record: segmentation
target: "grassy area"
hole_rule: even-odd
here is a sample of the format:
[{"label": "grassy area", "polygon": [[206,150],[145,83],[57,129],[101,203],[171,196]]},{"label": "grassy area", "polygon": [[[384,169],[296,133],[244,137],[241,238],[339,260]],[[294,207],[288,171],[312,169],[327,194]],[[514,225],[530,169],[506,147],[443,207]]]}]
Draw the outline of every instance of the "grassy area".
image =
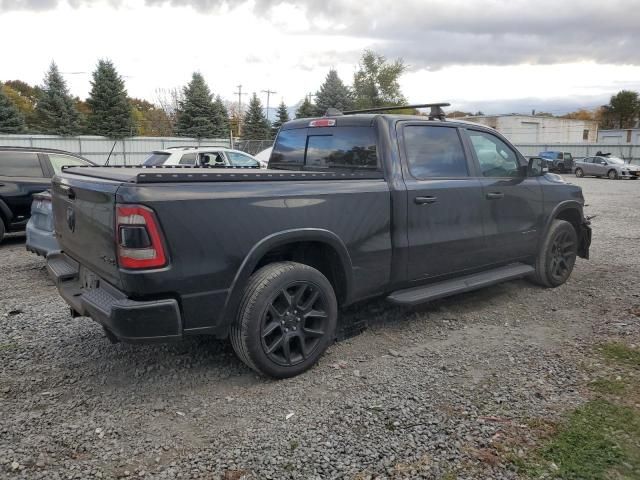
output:
[{"label": "grassy area", "polygon": [[610,343],[602,346],[601,351],[604,357],[609,360],[634,367],[640,367],[640,349],[632,349],[621,343]]},{"label": "grassy area", "polygon": [[604,377],[593,381],[589,386],[595,394],[593,399],[572,412],[551,432],[543,438],[538,448],[530,452],[525,459],[511,459],[519,472],[532,478],[546,474],[556,478],[594,480],[605,479],[628,480],[640,478],[640,410],[634,400],[640,395],[640,383],[637,378],[640,371],[640,352],[619,343],[612,343],[601,346],[600,352],[618,374],[615,379]]}]

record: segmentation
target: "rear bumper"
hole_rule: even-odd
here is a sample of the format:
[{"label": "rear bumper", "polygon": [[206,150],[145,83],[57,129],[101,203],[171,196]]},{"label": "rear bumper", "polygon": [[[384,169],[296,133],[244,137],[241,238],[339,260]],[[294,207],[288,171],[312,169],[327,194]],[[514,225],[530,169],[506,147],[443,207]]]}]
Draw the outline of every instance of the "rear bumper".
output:
[{"label": "rear bumper", "polygon": [[61,295],[70,306],[74,316],[88,316],[100,324],[118,340],[131,343],[163,342],[182,338],[182,320],[178,303],[174,298],[146,301],[130,300],[125,294],[81,267],[78,263],[62,253],[54,253],[47,257],[47,268]]},{"label": "rear bumper", "polygon": [[59,245],[53,231],[48,231],[40,229],[31,221],[28,221],[26,228],[26,250],[45,257],[52,253],[60,251]]}]

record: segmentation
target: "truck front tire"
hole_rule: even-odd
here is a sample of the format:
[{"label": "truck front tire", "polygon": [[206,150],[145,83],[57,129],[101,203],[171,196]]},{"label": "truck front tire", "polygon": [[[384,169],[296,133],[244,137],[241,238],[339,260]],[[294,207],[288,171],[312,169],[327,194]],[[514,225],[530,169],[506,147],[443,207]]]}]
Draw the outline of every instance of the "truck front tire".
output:
[{"label": "truck front tire", "polygon": [[244,292],[235,323],[231,326],[230,339],[235,352],[245,364],[260,374],[276,378],[292,377],[305,371],[315,364],[334,339],[338,313],[337,301],[333,288],[325,276],[314,268],[296,262],[278,262],[263,267],[252,275]]},{"label": "truck front tire", "polygon": [[535,272],[533,275],[533,281],[543,286],[551,288],[559,286],[566,282],[571,274],[576,260],[578,243],[576,232],[572,224],[566,221],[555,219],[552,223],[543,242],[539,253],[535,263]]}]

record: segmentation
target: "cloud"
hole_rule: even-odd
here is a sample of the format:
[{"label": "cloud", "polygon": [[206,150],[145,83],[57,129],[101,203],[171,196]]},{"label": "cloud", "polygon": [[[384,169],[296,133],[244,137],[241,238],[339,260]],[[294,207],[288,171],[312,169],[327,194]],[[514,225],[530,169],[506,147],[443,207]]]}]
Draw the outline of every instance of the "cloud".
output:
[{"label": "cloud", "polygon": [[[370,46],[390,57],[402,57],[414,69],[436,69],[450,65],[469,65],[548,64],[593,61],[599,63],[640,65],[640,0],[535,0],[370,0],[364,4],[361,0],[237,0],[143,0],[147,6],[191,7],[199,13],[221,12],[244,5],[252,6],[255,15],[295,35],[338,35],[367,40]],[[62,0],[0,0],[0,11],[54,9]],[[99,0],[68,0],[73,7],[97,4]],[[301,13],[308,24],[302,28],[297,16],[288,18],[292,8]],[[105,0],[116,8],[125,1],[120,0]]]}]

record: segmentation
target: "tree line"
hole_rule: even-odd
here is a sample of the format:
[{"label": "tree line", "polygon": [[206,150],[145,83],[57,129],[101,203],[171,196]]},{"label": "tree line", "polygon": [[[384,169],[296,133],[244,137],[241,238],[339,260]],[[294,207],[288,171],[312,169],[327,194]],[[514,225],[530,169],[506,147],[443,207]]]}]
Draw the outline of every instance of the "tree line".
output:
[{"label": "tree line", "polygon": [[[71,95],[64,79],[56,64],[52,63],[45,75],[42,85],[32,86],[20,80],[7,81],[0,85],[0,133],[36,133],[62,135],[94,134],[115,138],[137,135],[148,136],[182,136],[202,138],[226,137],[231,133],[246,139],[264,139],[273,138],[282,124],[290,120],[289,110],[283,98],[277,108],[275,120],[270,122],[256,93],[251,96],[246,109],[240,110],[239,105],[223,100],[220,95],[214,95],[201,74],[195,71],[186,86],[166,92],[159,92],[156,103],[128,96],[125,83],[110,60],[99,60],[92,76],[90,93],[86,101]],[[315,94],[310,94],[297,104],[295,118],[322,116],[330,108],[344,110],[403,105],[406,101],[398,81],[407,68],[402,59],[390,61],[376,52],[364,50],[349,86],[331,68]],[[609,104],[594,110],[583,109],[567,114],[562,117],[598,121],[601,128],[631,128],[637,125],[640,114],[640,101],[638,92],[623,90],[611,97]],[[472,113],[455,111],[448,116],[459,117]],[[550,115],[540,111],[539,115]],[[408,109],[407,113],[417,113]]]},{"label": "tree line", "polygon": [[[245,139],[264,139],[273,138],[282,124],[290,120],[288,108],[283,99],[277,108],[275,121],[270,122],[256,93],[251,96],[245,111],[239,111],[238,105],[225,101],[218,95],[213,95],[203,76],[196,71],[187,85],[159,96],[157,104],[128,96],[125,83],[110,60],[99,60],[92,76],[90,93],[86,101],[72,96],[58,66],[52,61],[41,85],[33,86],[19,80],[8,81],[0,85],[0,133],[35,133],[61,135],[93,134],[116,138],[137,135],[150,136],[227,137],[230,132]],[[362,55],[351,86],[345,84],[335,70],[331,69],[316,93],[306,97],[299,103],[295,114],[296,118],[323,115],[329,108],[346,109],[402,105],[406,101],[400,90],[398,79],[407,68],[401,59],[390,62],[383,56],[367,50]]]}]

